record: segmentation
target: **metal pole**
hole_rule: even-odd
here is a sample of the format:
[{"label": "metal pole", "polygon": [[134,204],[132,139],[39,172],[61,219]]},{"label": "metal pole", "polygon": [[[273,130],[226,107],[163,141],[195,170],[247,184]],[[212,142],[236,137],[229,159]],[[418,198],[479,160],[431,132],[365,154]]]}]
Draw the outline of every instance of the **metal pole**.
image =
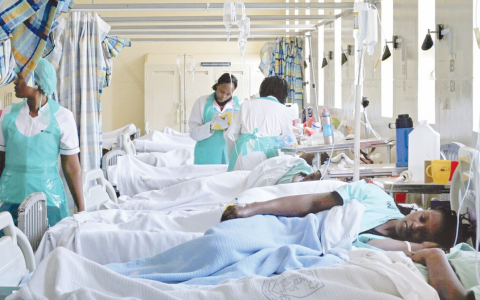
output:
[{"label": "metal pole", "polygon": [[316,81],[314,71],[314,65],[312,51],[312,47],[311,40],[312,36],[310,35],[308,36],[309,46],[309,55],[310,71],[311,77],[310,75],[310,80],[312,83],[311,87],[313,88],[314,96],[314,106],[313,110],[314,116],[314,120],[319,123],[318,102],[318,98],[316,85]]},{"label": "metal pole", "polygon": [[353,181],[359,181],[360,159],[360,137],[361,133],[360,120],[361,114],[360,110],[363,93],[363,74],[362,70],[363,52],[363,43],[356,40],[355,43],[355,65],[356,75],[355,82],[356,80],[355,91],[355,99],[354,97],[355,105],[354,103],[355,111],[354,134],[354,174]]},{"label": "metal pole", "polygon": [[187,122],[186,117],[187,116],[186,109],[187,100],[186,99],[186,87],[187,89],[186,82],[186,53],[184,53],[184,107],[183,111],[184,115],[184,133],[188,132],[187,131],[186,126],[187,126]]}]

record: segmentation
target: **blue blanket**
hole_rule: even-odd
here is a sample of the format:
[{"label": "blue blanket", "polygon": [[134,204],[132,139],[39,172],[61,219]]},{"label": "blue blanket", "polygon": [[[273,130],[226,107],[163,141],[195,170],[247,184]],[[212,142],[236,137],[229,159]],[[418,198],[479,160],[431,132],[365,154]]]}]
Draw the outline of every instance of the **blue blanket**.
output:
[{"label": "blue blanket", "polygon": [[260,215],[244,219],[237,219],[223,222],[207,231],[205,235],[172,248],[159,254],[127,263],[113,264],[106,265],[106,267],[118,273],[134,278],[148,279],[168,283],[179,283],[201,285],[215,285],[226,279],[234,279],[253,275],[270,276],[294,269],[327,266],[345,262],[340,258],[330,254],[323,254],[320,238],[324,221],[328,211],[316,214],[310,214],[302,218],[289,218]]}]

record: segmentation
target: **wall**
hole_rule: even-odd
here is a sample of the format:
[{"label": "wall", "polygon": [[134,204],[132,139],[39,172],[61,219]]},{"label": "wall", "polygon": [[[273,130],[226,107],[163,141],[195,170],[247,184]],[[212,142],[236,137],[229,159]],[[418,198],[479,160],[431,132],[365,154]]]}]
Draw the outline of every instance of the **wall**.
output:
[{"label": "wall", "polygon": [[[453,53],[451,57],[448,50],[448,36],[441,41],[436,40],[436,35],[432,34],[436,45],[428,51],[435,51],[436,58],[435,65],[436,86],[435,123],[431,126],[441,134],[441,143],[456,141],[473,147],[477,139],[477,133],[472,130],[472,106],[473,72],[472,68],[473,56],[473,37],[472,33],[473,25],[473,0],[457,0],[453,1],[436,0],[436,24],[443,24],[453,32]],[[374,129],[383,137],[387,138],[395,135],[394,130],[388,129],[387,124],[394,121],[398,114],[409,114],[413,117],[414,125],[418,124],[418,103],[423,100],[418,98],[418,55],[421,46],[418,35],[418,0],[394,0],[393,34],[404,40],[400,47],[406,47],[406,60],[402,62],[401,49],[396,50],[389,44],[394,64],[393,118],[386,118],[381,116],[381,64],[374,72],[374,67],[381,55],[383,50],[380,44],[382,37],[379,29],[379,42],[375,48],[375,54],[371,56],[365,55],[365,72],[364,93],[370,101],[368,109],[368,117]],[[354,75],[354,56],[348,56],[349,60],[342,68],[342,110],[334,109],[334,100],[335,96],[334,83],[335,74],[334,61],[328,61],[329,65],[320,71],[325,73],[325,87],[324,92],[325,106],[332,110],[332,115],[340,119],[344,116],[352,127],[353,123],[353,101],[352,90]],[[340,60],[340,49],[334,49],[334,24],[325,26],[324,45],[326,54],[330,51],[335,51],[334,60]],[[352,16],[342,18],[342,46],[353,45],[354,41],[352,37]],[[450,61],[453,57],[455,68],[453,72],[450,71]],[[318,56],[317,63],[321,63],[322,56]],[[450,88],[452,81],[455,87],[452,92]],[[377,5],[381,13],[381,1]],[[392,37],[386,37],[390,41]]]}]

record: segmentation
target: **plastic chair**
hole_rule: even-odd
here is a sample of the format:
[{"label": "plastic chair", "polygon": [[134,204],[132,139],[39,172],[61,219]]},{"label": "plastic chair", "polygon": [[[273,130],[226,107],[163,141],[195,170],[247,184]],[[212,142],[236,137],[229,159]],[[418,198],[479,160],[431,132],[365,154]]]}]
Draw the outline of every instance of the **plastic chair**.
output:
[{"label": "plastic chair", "polygon": [[112,150],[108,152],[102,157],[102,169],[104,174],[104,178],[108,180],[108,176],[107,171],[109,166],[112,166],[117,165],[117,161],[119,156],[121,156],[126,155],[125,151],[121,150]]},{"label": "plastic chair", "polygon": [[465,145],[457,142],[450,142],[452,143],[448,143],[441,145],[440,150],[442,158],[446,160],[450,160],[457,161],[458,159],[458,153],[460,149],[460,148],[465,147]]},{"label": "plastic chair", "polygon": [[18,227],[26,236],[33,250],[36,251],[44,234],[48,229],[49,225],[48,224],[46,198],[45,194],[40,192],[29,194],[23,201],[18,209]]},{"label": "plastic chair", "polygon": [[29,243],[27,238],[18,228],[14,226],[13,220],[9,212],[0,212],[0,230],[3,230],[4,236],[0,238],[0,286],[17,286],[26,275],[26,270],[33,272],[36,267],[33,251]]},{"label": "plastic chair", "polygon": [[92,169],[94,170],[87,171],[82,174],[83,189],[85,205],[85,211],[94,211],[98,210],[101,205],[107,202],[112,201],[118,204],[117,196],[111,184],[104,178],[103,173],[101,169]]}]

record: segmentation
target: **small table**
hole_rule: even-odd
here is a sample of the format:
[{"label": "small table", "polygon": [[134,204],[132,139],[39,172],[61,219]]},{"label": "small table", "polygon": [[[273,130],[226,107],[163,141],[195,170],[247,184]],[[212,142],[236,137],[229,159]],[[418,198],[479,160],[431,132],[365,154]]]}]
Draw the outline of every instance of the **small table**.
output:
[{"label": "small table", "polygon": [[430,194],[437,194],[450,193],[450,182],[446,184],[424,183],[426,182],[420,181],[402,182],[398,182],[394,183],[395,179],[387,178],[379,178],[375,180],[384,184],[384,190],[388,192],[397,193],[407,193]]},{"label": "small table", "polygon": [[[322,153],[334,151],[353,150],[354,148],[354,140],[345,140],[338,143],[325,145],[327,144],[307,146],[302,145],[286,147],[282,148],[281,151],[286,154],[294,155],[297,153]],[[387,154],[387,162],[391,164],[391,150],[395,143],[394,141],[390,141],[387,139],[366,139],[360,141],[360,148],[365,149],[365,148],[380,147],[388,147]],[[317,166],[319,170],[321,166]],[[320,164],[320,161],[317,162]]]},{"label": "small table", "polygon": [[[396,167],[396,163],[390,163],[388,164],[361,164],[359,172],[360,176],[364,177],[387,176],[399,176],[401,172],[402,172],[408,169],[407,167]],[[343,167],[345,168],[339,168],[334,166],[330,166],[325,176],[328,178],[349,177],[353,176],[354,171],[353,166]]]},{"label": "small table", "polygon": [[394,182],[395,179],[387,178],[379,178],[375,181],[381,182],[384,186],[385,192],[393,194],[396,193],[414,193],[422,195],[422,205],[424,209],[426,202],[424,194],[450,194],[450,182],[446,184],[425,183],[424,181],[398,182]]}]

